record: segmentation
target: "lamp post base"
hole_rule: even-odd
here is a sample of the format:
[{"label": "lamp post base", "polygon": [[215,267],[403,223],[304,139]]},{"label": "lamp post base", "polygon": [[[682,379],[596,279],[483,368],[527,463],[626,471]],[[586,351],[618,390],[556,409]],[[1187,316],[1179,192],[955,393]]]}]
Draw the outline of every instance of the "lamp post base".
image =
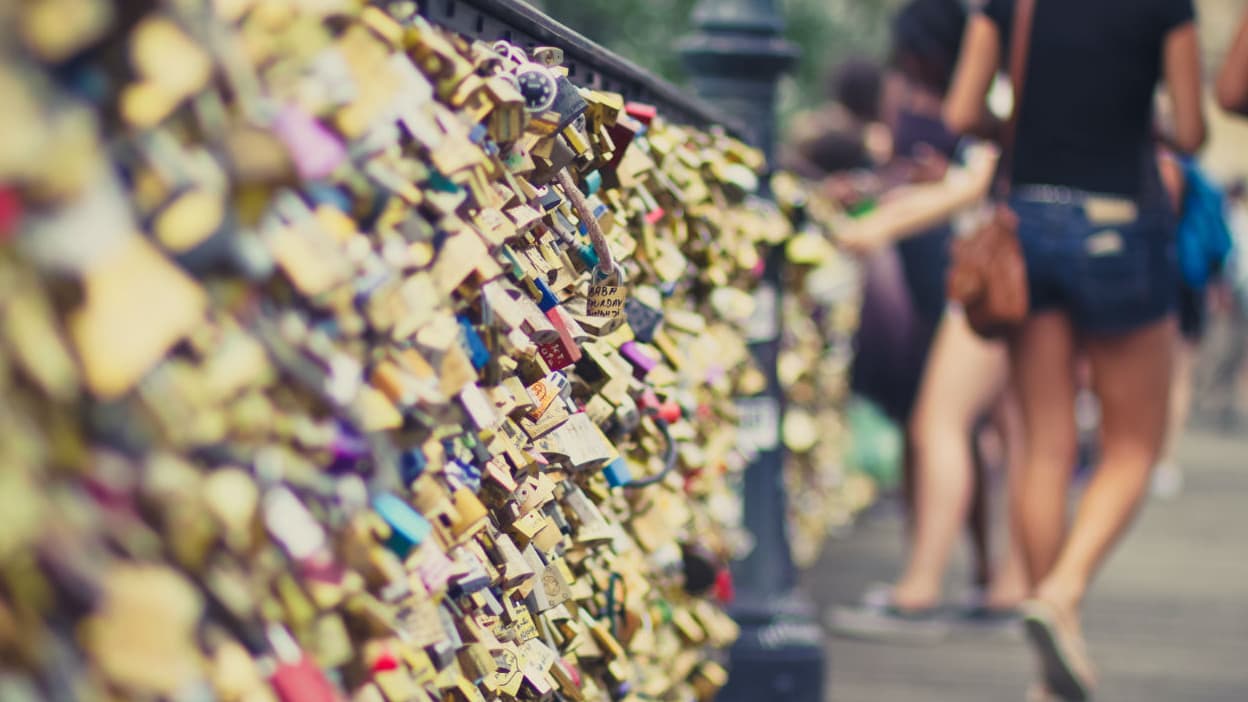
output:
[{"label": "lamp post base", "polygon": [[[823,702],[825,654],[814,605],[797,591],[787,532],[787,512],[783,478],[784,448],[781,441],[784,398],[778,372],[783,311],[780,299],[785,258],[782,247],[769,252],[764,277],[757,296],[756,324],[751,323],[751,353],[768,380],[765,393],[746,399],[759,426],[755,456],[744,473],[744,523],[754,537],[753,552],[733,566],[739,600],[730,609],[742,632],[731,651],[727,683],[717,696],[718,702]],[[692,15],[696,31],[681,42],[681,51],[697,94],[723,110],[740,118],[747,126],[746,140],[772,160],[775,144],[777,79],[798,58],[798,48],[783,38],[784,23],[778,0],[699,0]]]},{"label": "lamp post base", "polygon": [[715,699],[719,702],[824,702],[825,658],[823,635],[813,603],[796,591],[785,596],[762,602],[741,601],[732,608],[732,614],[741,627],[741,635],[730,651],[729,676],[727,683]]}]

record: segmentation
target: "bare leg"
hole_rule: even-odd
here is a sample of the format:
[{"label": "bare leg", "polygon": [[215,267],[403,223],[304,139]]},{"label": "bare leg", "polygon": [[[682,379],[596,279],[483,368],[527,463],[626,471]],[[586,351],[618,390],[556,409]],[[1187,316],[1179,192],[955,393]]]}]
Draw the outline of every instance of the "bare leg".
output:
[{"label": "bare leg", "polygon": [[1186,425],[1191,410],[1193,393],[1193,379],[1196,349],[1192,343],[1185,339],[1179,339],[1175,346],[1172,380],[1172,395],[1165,441],[1162,456],[1163,461],[1172,461],[1175,457],[1176,445]]},{"label": "bare leg", "polygon": [[992,579],[992,563],[990,538],[989,533],[991,526],[989,492],[990,483],[989,474],[989,467],[980,448],[979,432],[973,429],[971,439],[972,467],[972,498],[966,525],[968,530],[972,552],[972,586],[982,589],[988,587]]},{"label": "bare leg", "polygon": [[1002,391],[1008,379],[1008,360],[1003,348],[983,341],[976,337],[960,314],[945,314],[930,352],[910,430],[915,451],[916,499],[914,541],[904,573],[893,592],[894,604],[904,608],[930,607],[940,600],[944,571],[970,505],[972,485],[971,433],[976,420]]},{"label": "bare leg", "polygon": [[903,439],[902,476],[902,492],[904,515],[903,548],[908,552],[913,542],[915,527],[915,496],[916,492],[915,481],[915,451],[913,442],[907,431]]},{"label": "bare leg", "polygon": [[1177,447],[1189,418],[1192,405],[1196,348],[1192,342],[1180,336],[1176,338],[1171,387],[1171,401],[1164,443],[1153,484],[1153,494],[1164,497],[1173,497],[1182,489],[1182,471],[1176,455]]},{"label": "bare leg", "polygon": [[998,519],[996,528],[1007,536],[1004,553],[999,555],[985,603],[989,607],[1001,609],[1015,606],[1027,596],[1030,590],[1021,533],[1013,516],[1013,507],[1021,498],[1021,479],[1025,457],[1025,435],[1022,414],[1016,393],[1011,390],[1006,392],[998,402],[993,414],[993,421],[1003,442],[1007,500],[1004,524]]},{"label": "bare leg", "polygon": [[1092,577],[1132,519],[1147,489],[1150,472],[1159,454],[1166,425],[1175,331],[1173,320],[1166,320],[1119,338],[1088,342],[1088,354],[1093,366],[1093,385],[1102,407],[1101,439],[1102,458],[1085,492],[1066,543],[1051,572],[1047,572],[1036,594],[1069,614],[1075,612]]},{"label": "bare leg", "polygon": [[1229,318],[1229,342],[1224,363],[1228,365],[1225,382],[1229,396],[1226,403],[1225,415],[1231,419],[1235,418],[1248,397],[1248,356],[1245,352],[1245,328],[1248,324],[1248,312],[1241,301],[1235,300]]},{"label": "bare leg", "polygon": [[1050,312],[1034,316],[1025,322],[1012,344],[1014,376],[1026,432],[1025,457],[1014,495],[1012,510],[1023,544],[1030,583],[1034,586],[1047,574],[1056,561],[1064,537],[1067,508],[1067,495],[1074,466],[1077,443],[1074,413],[1075,393],[1075,342],[1069,321],[1062,313]]}]

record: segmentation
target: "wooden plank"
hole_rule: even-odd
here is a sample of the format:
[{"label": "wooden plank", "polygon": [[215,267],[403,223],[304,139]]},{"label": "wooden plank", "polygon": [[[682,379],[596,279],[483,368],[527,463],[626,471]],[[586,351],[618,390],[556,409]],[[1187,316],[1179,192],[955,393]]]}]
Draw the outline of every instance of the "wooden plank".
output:
[{"label": "wooden plank", "polygon": [[[1242,702],[1248,695],[1248,562],[1244,534],[1248,534],[1248,472],[1242,464],[1248,441],[1197,433],[1184,443],[1182,454],[1187,471],[1185,492],[1176,500],[1151,502],[1093,587],[1086,610],[1088,642],[1103,679],[1098,702]],[[838,702],[995,702],[1022,700],[1033,675],[1033,663],[1025,642],[966,634],[934,647],[898,646],[828,638],[829,699]],[[804,576],[806,590],[814,594],[822,610],[855,600],[869,583],[896,577],[901,550],[900,520],[887,511],[871,516],[848,538],[830,543],[818,564]],[[964,556],[959,553],[948,580],[952,592],[957,593],[969,580]]]}]

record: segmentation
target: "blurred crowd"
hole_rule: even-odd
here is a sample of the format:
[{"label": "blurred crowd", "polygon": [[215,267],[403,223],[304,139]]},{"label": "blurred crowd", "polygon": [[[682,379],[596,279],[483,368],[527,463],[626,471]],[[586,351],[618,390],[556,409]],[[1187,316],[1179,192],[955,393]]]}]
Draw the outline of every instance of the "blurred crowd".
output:
[{"label": "blurred crowd", "polygon": [[[1204,81],[1191,0],[1076,2],[910,0],[895,15],[887,57],[850,59],[829,72],[826,104],[795,117],[781,153],[781,166],[815,180],[844,210],[839,242],[860,257],[866,280],[853,376],[853,390],[879,408],[905,437],[900,500],[906,521],[904,559],[897,578],[830,612],[829,628],[844,636],[937,643],[960,627],[1002,630],[1023,626],[1037,655],[1039,675],[1028,699],[1088,700],[1097,678],[1083,638],[1079,610],[1088,584],[1146,496],[1177,498],[1185,475],[1174,447],[1193,418],[1226,431],[1239,429],[1248,403],[1248,205],[1243,178],[1215,180],[1200,164],[1206,133],[1203,97],[1211,88],[1221,109],[1238,114],[1248,109],[1248,21],[1233,44],[1213,86]],[[994,217],[992,203],[1004,203],[1025,268],[1029,310],[1004,333],[985,334],[946,296],[955,243],[974,236]],[[973,555],[969,595],[950,607],[942,590],[950,553],[965,532]],[[1066,506],[1074,484],[1083,484],[1083,498],[1070,520]]]}]

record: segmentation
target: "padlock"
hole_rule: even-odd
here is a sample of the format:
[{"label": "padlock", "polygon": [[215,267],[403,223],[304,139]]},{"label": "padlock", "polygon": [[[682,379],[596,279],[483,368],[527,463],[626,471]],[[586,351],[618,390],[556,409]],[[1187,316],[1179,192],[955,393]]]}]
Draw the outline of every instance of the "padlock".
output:
[{"label": "padlock", "polygon": [[[817,219],[821,204],[796,184],[775,178],[776,208],[752,198],[763,155],[721,134],[679,126],[615,94],[575,87],[556,47],[532,50],[470,42],[432,25],[406,4],[325,8],[226,2],[195,16],[142,9],[114,37],[130,52],[127,76],[114,76],[96,49],[109,30],[106,3],[94,3],[53,36],[47,2],[18,8],[20,53],[0,60],[9,113],[23,139],[13,182],[0,189],[0,239],[14,243],[1,265],[0,331],[0,437],[16,470],[6,474],[11,545],[41,557],[13,577],[54,585],[9,587],[13,611],[59,613],[55,627],[35,615],[21,621],[17,673],[88,696],[197,694],[194,661],[213,661],[216,696],[266,698],[260,671],[274,661],[276,696],[367,701],[566,697],[573,700],[707,697],[721,682],[705,648],[728,646],[738,631],[716,604],[727,588],[685,574],[694,592],[650,619],[687,565],[679,546],[695,533],[716,557],[744,551],[731,487],[741,470],[732,393],[766,379],[752,367],[740,314],[760,271],[762,249],[791,235],[798,215]],[[838,520],[865,500],[862,484],[840,475],[839,412],[854,321],[854,269],[835,250],[810,244],[823,234],[816,222],[795,248],[792,336],[781,374],[807,423],[830,429],[784,440],[798,446],[785,478],[819,500],[801,504],[796,556],[808,555],[813,510]],[[167,563],[211,602],[203,612],[158,589],[134,601],[163,612],[161,645],[137,655],[133,638],[109,645],[136,623],[99,615],[95,570],[126,562]],[[33,641],[81,654],[92,676],[51,675]],[[52,505],[76,514],[69,533],[37,528]],[[271,644],[256,630],[260,621],[281,629]],[[120,120],[100,119],[98,105],[117,104]],[[139,509],[143,525],[116,518]]]},{"label": "padlock", "polygon": [[592,272],[587,299],[586,314],[592,318],[602,318],[609,321],[600,328],[600,335],[608,333],[624,321],[624,304],[627,297],[626,289],[618,271],[609,273],[596,267]]},{"label": "padlock", "polygon": [[268,626],[268,637],[277,661],[275,669],[269,676],[269,681],[278,699],[282,702],[340,702],[342,697],[311,658],[299,648],[297,644],[287,631],[278,624]]},{"label": "padlock", "polygon": [[400,498],[392,494],[382,493],[373,498],[373,507],[390,527],[392,533],[385,544],[401,559],[406,558],[413,548],[420,545],[430,536],[432,528],[428,521]]},{"label": "padlock", "polygon": [[560,115],[558,131],[563,131],[586,111],[588,103],[581,95],[579,89],[565,76],[558,76],[557,81],[557,91],[555,99],[551,108]]}]

